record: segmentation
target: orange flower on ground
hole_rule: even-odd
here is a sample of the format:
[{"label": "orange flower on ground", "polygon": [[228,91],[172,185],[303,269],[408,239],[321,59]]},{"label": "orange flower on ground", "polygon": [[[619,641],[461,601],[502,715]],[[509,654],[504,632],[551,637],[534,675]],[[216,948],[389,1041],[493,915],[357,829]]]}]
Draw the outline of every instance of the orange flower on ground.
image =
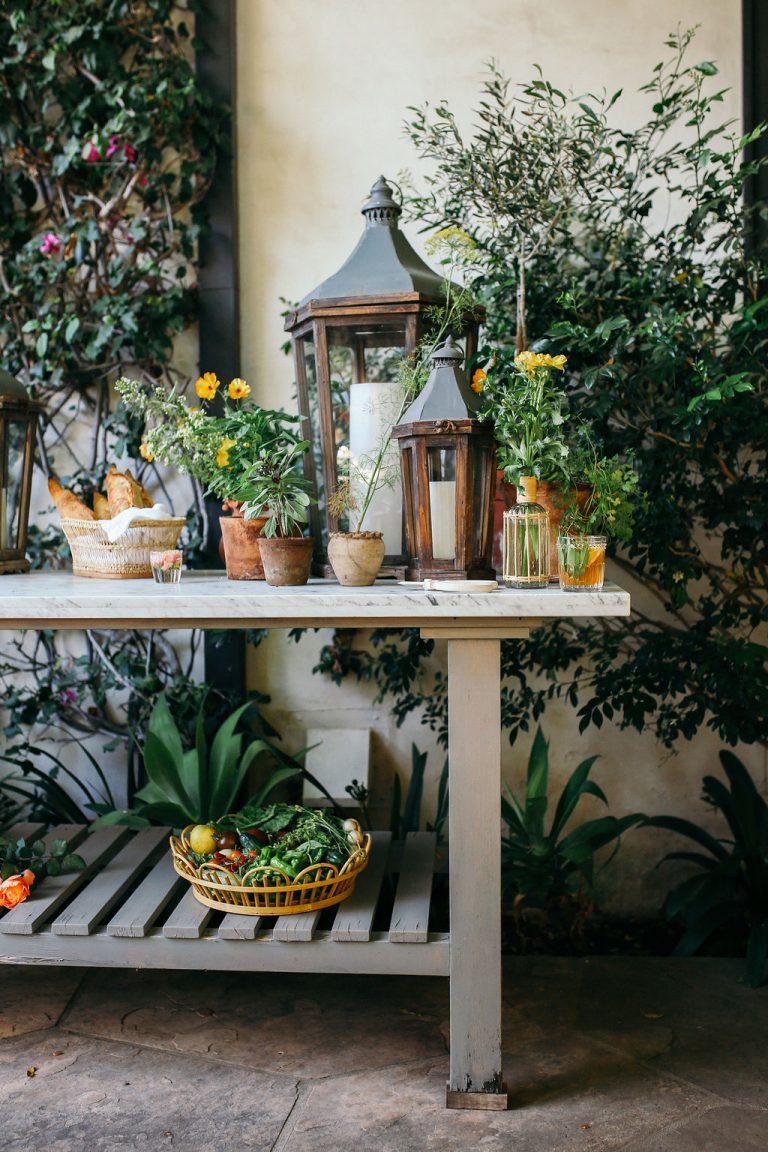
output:
[{"label": "orange flower on ground", "polygon": [[196,381],[195,386],[196,393],[201,399],[212,400],[215,396],[217,391],[220,386],[220,382],[215,373],[210,372],[206,372]]},{"label": "orange flower on ground", "polygon": [[224,468],[229,466],[229,449],[236,444],[235,440],[225,438],[221,443],[216,454],[216,463],[219,468]]},{"label": "orange flower on ground", "polygon": [[482,369],[477,369],[474,373],[472,379],[471,386],[474,391],[479,394],[484,388],[487,377],[487,373]]},{"label": "orange flower on ground", "polygon": [[[22,874],[13,875],[0,882],[0,907],[11,909],[28,898],[31,884],[34,879],[34,874],[27,870]],[[32,876],[32,881],[27,878]]]},{"label": "orange flower on ground", "polygon": [[152,462],[154,457],[151,451],[147,442],[143,442],[140,447],[140,454],[142,458],[148,462]]},{"label": "orange flower on ground", "polygon": [[249,396],[251,391],[250,387],[245,380],[238,378],[234,378],[230,383],[228,387],[228,391],[230,399],[237,400],[243,399]]}]

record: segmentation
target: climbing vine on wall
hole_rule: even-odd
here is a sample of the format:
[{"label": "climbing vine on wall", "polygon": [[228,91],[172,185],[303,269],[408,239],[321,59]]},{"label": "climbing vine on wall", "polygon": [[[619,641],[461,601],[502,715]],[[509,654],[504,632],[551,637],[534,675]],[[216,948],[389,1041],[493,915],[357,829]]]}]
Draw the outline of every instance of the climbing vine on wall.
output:
[{"label": "climbing vine on wall", "polygon": [[[145,484],[172,503],[160,473],[138,457],[142,428],[115,401],[110,384],[124,372],[147,381],[177,382],[173,364],[175,340],[195,320],[197,243],[205,225],[204,198],[213,181],[228,114],[205,93],[195,75],[194,7],[165,0],[70,0],[65,4],[32,4],[11,0],[0,9],[0,284],[3,296],[0,335],[3,365],[21,379],[46,409],[40,426],[38,467],[45,476],[53,472],[87,499],[101,487],[110,461],[130,459]],[[74,648],[48,632],[7,645],[0,658],[9,737],[38,721],[75,735],[103,734],[115,745],[140,726],[157,690],[165,686],[181,711],[194,715],[199,689],[189,681],[193,654],[179,655],[164,635],[88,632]],[[45,525],[32,520],[29,549],[34,566],[61,566],[68,554],[55,518]],[[190,552],[204,541],[206,528],[201,492],[192,484],[181,498],[189,506]]]}]

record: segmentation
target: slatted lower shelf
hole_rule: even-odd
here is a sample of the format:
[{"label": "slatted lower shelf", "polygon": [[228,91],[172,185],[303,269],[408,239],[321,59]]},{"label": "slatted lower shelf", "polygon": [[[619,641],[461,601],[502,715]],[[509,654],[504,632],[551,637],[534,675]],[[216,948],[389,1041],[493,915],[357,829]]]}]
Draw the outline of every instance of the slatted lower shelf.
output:
[{"label": "slatted lower shelf", "polygon": [[[83,872],[43,881],[26,902],[0,916],[0,963],[184,969],[430,975],[449,975],[449,933],[428,931],[435,855],[435,836],[426,832],[411,834],[403,847],[387,931],[374,926],[392,857],[390,833],[375,833],[371,858],[349,899],[322,915],[312,913],[268,919],[232,914],[222,916],[201,905],[171,868],[165,830],[150,829],[136,834],[121,828],[101,829],[87,836],[83,828],[63,826],[48,833],[46,840],[63,836],[75,842],[88,867]],[[34,836],[38,830],[26,824],[10,834]]]}]

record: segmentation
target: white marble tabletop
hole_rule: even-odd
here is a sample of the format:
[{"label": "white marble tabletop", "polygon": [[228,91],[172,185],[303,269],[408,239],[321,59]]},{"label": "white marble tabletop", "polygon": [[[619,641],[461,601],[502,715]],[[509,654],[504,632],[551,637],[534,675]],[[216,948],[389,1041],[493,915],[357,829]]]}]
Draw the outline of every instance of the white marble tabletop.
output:
[{"label": "white marble tabletop", "polygon": [[261,581],[228,581],[224,572],[184,572],[179,585],[159,585],[148,579],[122,580],[91,579],[64,572],[42,572],[0,576],[0,628],[37,627],[75,628],[90,627],[203,627],[382,626],[415,626],[449,620],[457,623],[510,624],[515,620],[630,615],[630,595],[616,584],[606,584],[600,593],[561,592],[556,585],[543,590],[517,590],[501,587],[498,591],[479,594],[428,591],[382,579],[370,587],[344,588],[331,580],[313,580],[303,587],[274,588]]}]

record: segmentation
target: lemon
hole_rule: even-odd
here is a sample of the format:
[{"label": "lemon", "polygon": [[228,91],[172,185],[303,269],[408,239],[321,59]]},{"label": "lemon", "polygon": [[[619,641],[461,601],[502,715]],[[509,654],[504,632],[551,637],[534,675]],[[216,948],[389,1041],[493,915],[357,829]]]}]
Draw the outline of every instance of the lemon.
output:
[{"label": "lemon", "polygon": [[196,825],[189,833],[189,844],[192,851],[201,855],[206,855],[214,852],[216,848],[215,829],[209,825]]}]

